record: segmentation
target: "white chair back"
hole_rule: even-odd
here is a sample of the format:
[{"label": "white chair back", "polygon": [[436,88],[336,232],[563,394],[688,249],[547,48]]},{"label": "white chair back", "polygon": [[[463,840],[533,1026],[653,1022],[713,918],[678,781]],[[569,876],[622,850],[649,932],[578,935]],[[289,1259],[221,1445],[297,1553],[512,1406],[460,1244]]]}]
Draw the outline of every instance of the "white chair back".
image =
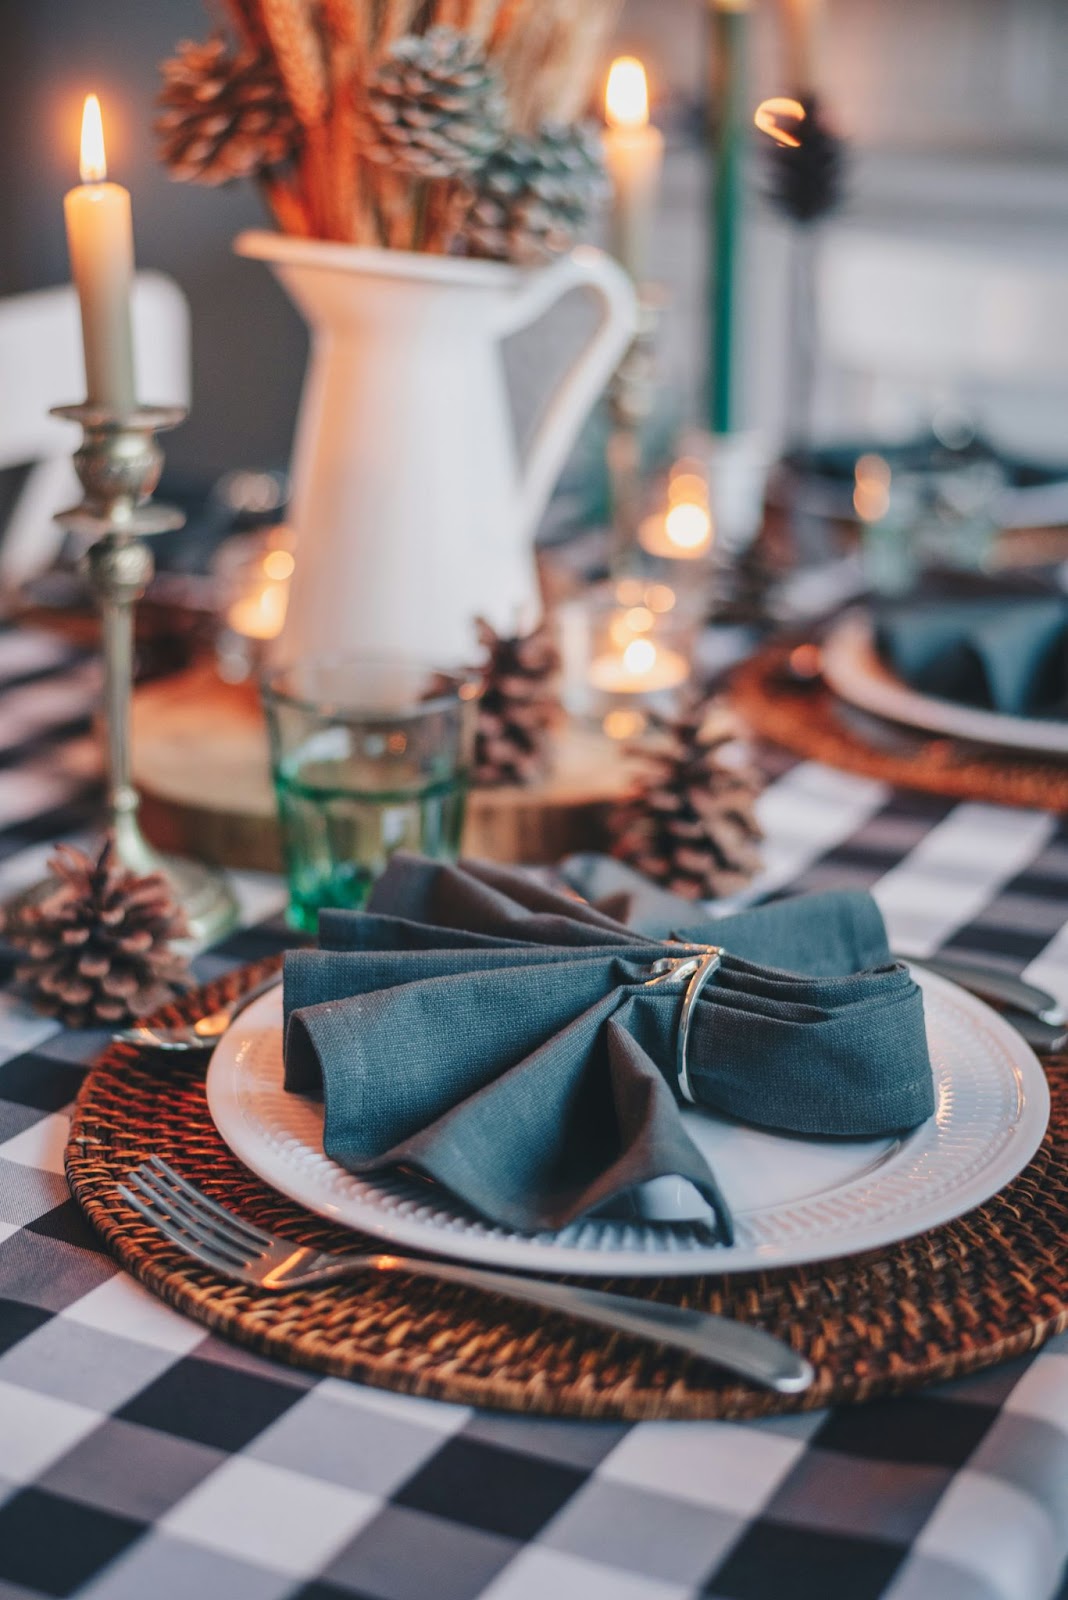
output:
[{"label": "white chair back", "polygon": [[[0,469],[29,465],[33,467],[0,536],[0,583],[17,585],[49,565],[63,537],[51,518],[78,498],[79,488],[69,458],[79,439],[76,427],[49,416],[49,407],[78,400],[84,393],[84,371],[76,294],[70,285],[0,299]],[[147,271],[136,276],[133,310],[138,394],[150,403],[188,405],[190,395],[190,343],[188,303],[177,283],[162,274]]]}]

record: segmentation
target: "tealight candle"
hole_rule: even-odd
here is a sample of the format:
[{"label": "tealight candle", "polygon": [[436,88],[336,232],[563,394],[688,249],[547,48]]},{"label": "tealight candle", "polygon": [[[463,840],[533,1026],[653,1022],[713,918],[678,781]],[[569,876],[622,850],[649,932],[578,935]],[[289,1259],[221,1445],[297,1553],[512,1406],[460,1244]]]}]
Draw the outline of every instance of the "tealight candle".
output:
[{"label": "tealight candle", "polygon": [[645,281],[649,248],[663,156],[663,134],[649,122],[648,89],[645,71],[639,59],[623,56],[613,62],[607,79],[605,106],[607,128],[604,140],[605,163],[612,183],[611,249],[635,282]]},{"label": "tealight candle", "polygon": [[668,488],[668,508],[666,512],[645,518],[639,528],[638,538],[641,548],[648,554],[667,560],[699,560],[707,556],[713,545],[714,528],[709,502],[708,487],[704,477],[696,470],[696,463],[684,458],[672,467]]},{"label": "tealight candle", "polygon": [[633,638],[618,653],[604,654],[595,658],[590,665],[590,681],[594,688],[610,694],[644,694],[658,692],[675,687],[687,677],[689,669],[686,659],[678,652],[656,644],[652,638],[640,635]]},{"label": "tealight candle", "polygon": [[120,413],[132,410],[136,404],[131,307],[134,260],[130,192],[115,183],[106,181],[107,171],[100,106],[95,94],[86,98],[83,114],[80,161],[81,184],[65,195],[64,206],[70,264],[80,303],[85,365],[87,401]]},{"label": "tealight candle", "polygon": [[284,624],[288,600],[289,580],[294,569],[294,558],[288,550],[277,548],[269,550],[250,570],[245,580],[246,586],[226,611],[226,623],[232,631],[250,640],[269,641],[277,637]]}]

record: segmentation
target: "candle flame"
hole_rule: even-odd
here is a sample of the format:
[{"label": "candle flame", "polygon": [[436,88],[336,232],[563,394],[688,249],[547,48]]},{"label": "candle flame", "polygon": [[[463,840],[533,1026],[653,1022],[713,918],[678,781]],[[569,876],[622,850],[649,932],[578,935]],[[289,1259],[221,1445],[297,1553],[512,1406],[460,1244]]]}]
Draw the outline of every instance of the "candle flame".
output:
[{"label": "candle flame", "polygon": [[80,175],[83,183],[103,182],[107,176],[107,168],[100,103],[96,94],[88,94],[84,104],[81,132],[80,161]]},{"label": "candle flame", "polygon": [[857,459],[855,469],[854,508],[859,518],[866,523],[880,522],[889,509],[892,473],[888,461],[876,454],[866,454]]},{"label": "candle flame", "polygon": [[796,135],[780,124],[779,119],[786,118],[800,125],[806,118],[805,107],[798,100],[788,97],[772,97],[764,101],[758,106],[754,115],[754,122],[758,130],[772,138],[779,145],[789,148],[800,148],[801,142]]},{"label": "candle flame", "polygon": [[613,61],[608,76],[605,98],[606,121],[610,127],[629,130],[645,127],[649,120],[649,105],[646,73],[641,61],[634,57],[621,57]]}]

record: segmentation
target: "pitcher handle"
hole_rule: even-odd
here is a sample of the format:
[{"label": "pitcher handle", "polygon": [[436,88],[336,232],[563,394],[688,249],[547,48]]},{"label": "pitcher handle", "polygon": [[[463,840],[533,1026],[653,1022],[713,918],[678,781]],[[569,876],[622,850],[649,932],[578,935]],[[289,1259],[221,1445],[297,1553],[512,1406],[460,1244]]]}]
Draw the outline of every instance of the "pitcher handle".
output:
[{"label": "pitcher handle", "polygon": [[598,325],[549,398],[528,449],[519,487],[521,526],[532,534],[578,429],[616,367],[637,327],[637,302],[631,279],[611,257],[592,247],[579,247],[531,276],[506,300],[498,332],[503,339],[529,325],[573,288],[592,290],[600,300],[601,314]]}]

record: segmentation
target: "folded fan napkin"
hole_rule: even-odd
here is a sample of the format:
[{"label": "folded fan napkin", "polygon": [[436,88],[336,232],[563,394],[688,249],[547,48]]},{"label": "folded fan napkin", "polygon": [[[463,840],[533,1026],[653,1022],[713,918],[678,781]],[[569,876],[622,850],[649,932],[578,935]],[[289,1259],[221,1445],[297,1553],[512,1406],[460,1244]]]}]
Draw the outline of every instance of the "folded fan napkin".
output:
[{"label": "folded fan napkin", "polygon": [[876,637],[880,652],[906,682],[926,693],[1018,716],[1068,718],[1068,599],[1054,595],[1010,595],[998,597],[953,600],[905,601],[883,605],[876,620]]},{"label": "folded fan napkin", "polygon": [[891,961],[879,912],[868,895],[836,893],[784,902],[708,923],[696,944],[667,943],[635,932],[578,900],[540,886],[521,873],[470,862],[455,867],[397,854],[364,913],[323,912],[319,949],[290,952],[284,969],[286,1089],[325,1096],[325,1153],[356,1173],[402,1164],[436,1179],[487,1218],[524,1231],[561,1227],[654,1178],[675,1175],[688,1179],[713,1207],[722,1239],[731,1238],[730,1211],[679,1113],[673,1060],[684,982],[648,985],[651,965],[665,956],[682,957],[710,943],[725,946],[724,961],[696,1005],[688,1062],[698,1103],[748,1122],[809,1135],[875,1136],[915,1126],[934,1110],[920,993],[904,966]]}]

